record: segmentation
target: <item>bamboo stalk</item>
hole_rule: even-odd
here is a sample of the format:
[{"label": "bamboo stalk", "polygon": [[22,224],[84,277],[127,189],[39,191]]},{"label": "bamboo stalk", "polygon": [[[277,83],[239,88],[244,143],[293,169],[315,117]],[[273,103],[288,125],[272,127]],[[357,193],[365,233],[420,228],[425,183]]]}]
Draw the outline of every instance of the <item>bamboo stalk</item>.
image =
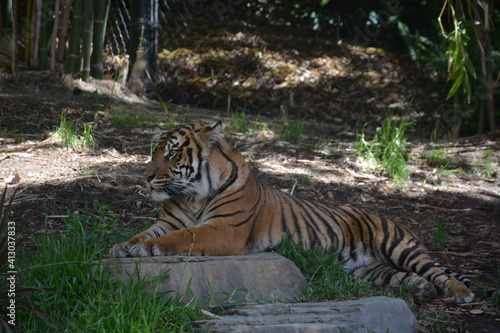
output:
[{"label": "bamboo stalk", "polygon": [[39,66],[41,70],[47,70],[49,67],[48,51],[49,45],[49,39],[51,32],[51,25],[52,21],[51,8],[52,0],[44,0],[42,3],[42,22],[40,38],[39,61]]},{"label": "bamboo stalk", "polygon": [[93,4],[94,0],[87,0],[84,4],[83,33],[83,62],[82,81],[88,82],[90,75],[90,64],[92,48],[93,29],[94,21]]},{"label": "bamboo stalk", "polygon": [[61,25],[61,29],[59,39],[59,44],[57,56],[57,62],[62,62],[66,51],[66,44],[68,37],[69,26],[71,11],[73,0],[63,0],[63,6],[61,6],[61,10],[63,11]]},{"label": "bamboo stalk", "polygon": [[18,17],[17,6],[17,0],[13,0],[13,5],[12,12],[13,10],[12,25],[12,64],[11,62],[12,74],[16,75],[15,74],[17,69],[17,21]]},{"label": "bamboo stalk", "polygon": [[66,73],[71,74],[77,72],[79,67],[80,45],[81,38],[82,18],[82,14],[83,6],[82,0],[74,0],[73,11],[72,25],[71,30],[69,41],[68,54],[66,68]]},{"label": "bamboo stalk", "polygon": [[54,11],[55,15],[52,33],[51,37],[50,60],[50,70],[55,72],[56,58],[57,36],[59,28],[59,22],[60,16],[59,12],[60,10],[61,0],[56,0],[55,3],[55,7]]},{"label": "bamboo stalk", "polygon": [[12,27],[12,0],[2,0],[4,1],[0,1],[0,10],[1,8],[0,17],[0,33],[3,33],[3,30],[6,29],[10,30]]},{"label": "bamboo stalk", "polygon": [[104,42],[103,38],[104,34],[103,30],[105,26],[104,22],[106,6],[106,1],[96,1],[94,8],[94,29],[93,40],[92,65],[92,76],[97,79],[103,79],[103,46]]},{"label": "bamboo stalk", "polygon": [[109,14],[110,8],[111,0],[106,0],[105,10],[103,24],[103,29],[102,34],[103,34],[102,38],[104,42],[105,39],[106,31]]},{"label": "bamboo stalk", "polygon": [[30,36],[30,63],[38,60],[39,37],[40,19],[41,21],[40,10],[41,0],[34,0],[32,7],[31,21]]},{"label": "bamboo stalk", "polygon": [[31,16],[33,7],[32,4],[32,0],[27,0],[26,11],[26,22],[27,22],[24,36],[25,46],[24,58],[24,62],[29,66],[30,62],[29,60],[30,56],[31,40]]}]

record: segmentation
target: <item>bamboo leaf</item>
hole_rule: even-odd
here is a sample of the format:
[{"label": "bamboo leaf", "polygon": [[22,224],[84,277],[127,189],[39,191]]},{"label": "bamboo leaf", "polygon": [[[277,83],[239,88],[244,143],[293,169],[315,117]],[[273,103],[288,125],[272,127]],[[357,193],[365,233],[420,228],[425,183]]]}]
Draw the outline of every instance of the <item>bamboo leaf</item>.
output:
[{"label": "bamboo leaf", "polygon": [[461,85],[464,77],[464,73],[462,71],[462,73],[455,81],[450,89],[446,98],[447,99],[451,98],[456,92]]},{"label": "bamboo leaf", "polygon": [[448,79],[453,80],[457,79],[464,71],[464,66],[463,61],[459,61],[458,63],[454,62],[451,71],[448,76]]},{"label": "bamboo leaf", "polygon": [[470,103],[471,100],[472,90],[468,74],[466,73],[464,73],[464,85],[466,93],[468,103]]},{"label": "bamboo leaf", "polygon": [[474,77],[472,78],[476,78],[476,74],[475,69],[472,63],[472,62],[469,57],[466,57],[464,62],[465,64],[465,66],[469,74],[470,74]]},{"label": "bamboo leaf", "polygon": [[163,109],[168,116],[169,112],[169,111],[167,103],[163,100],[159,94],[156,94],[156,96],[161,105]]}]

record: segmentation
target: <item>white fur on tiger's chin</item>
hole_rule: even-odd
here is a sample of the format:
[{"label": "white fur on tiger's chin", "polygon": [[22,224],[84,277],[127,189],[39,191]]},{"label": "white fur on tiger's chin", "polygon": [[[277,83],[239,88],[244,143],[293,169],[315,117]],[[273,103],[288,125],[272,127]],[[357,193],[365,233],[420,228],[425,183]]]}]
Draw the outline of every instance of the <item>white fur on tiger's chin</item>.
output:
[{"label": "white fur on tiger's chin", "polygon": [[168,193],[164,192],[156,191],[157,190],[152,190],[151,192],[151,196],[152,200],[156,202],[160,202],[160,203],[164,201],[172,199],[171,198],[171,197]]}]

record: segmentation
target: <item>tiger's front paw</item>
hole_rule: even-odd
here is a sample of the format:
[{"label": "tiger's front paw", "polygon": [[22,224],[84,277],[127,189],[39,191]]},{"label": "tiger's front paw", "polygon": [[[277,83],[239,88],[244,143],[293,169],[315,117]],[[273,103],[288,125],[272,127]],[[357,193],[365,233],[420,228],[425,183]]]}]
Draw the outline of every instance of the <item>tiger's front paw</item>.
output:
[{"label": "tiger's front paw", "polygon": [[122,243],[116,244],[111,248],[109,252],[111,256],[117,258],[132,257],[132,255],[129,250],[130,250],[131,245],[126,242]]},{"label": "tiger's front paw", "polygon": [[137,257],[160,256],[169,254],[165,249],[165,247],[161,244],[155,244],[153,241],[149,240],[147,241],[139,242],[131,246],[128,250],[131,256]]}]

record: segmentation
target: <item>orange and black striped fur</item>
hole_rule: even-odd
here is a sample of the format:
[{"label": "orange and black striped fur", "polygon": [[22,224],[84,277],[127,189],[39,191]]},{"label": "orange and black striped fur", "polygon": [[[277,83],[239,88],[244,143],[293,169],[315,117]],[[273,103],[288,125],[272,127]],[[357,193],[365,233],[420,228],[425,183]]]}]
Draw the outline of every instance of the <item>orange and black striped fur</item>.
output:
[{"label": "orange and black striped fur", "polygon": [[437,295],[436,289],[446,297],[454,297],[457,302],[472,302],[474,295],[461,280],[449,275],[432,261],[421,243],[405,226],[353,207],[333,207],[324,203],[296,198],[265,185],[252,174],[243,156],[232,148],[221,135],[221,123],[210,126],[196,125],[179,126],[161,133],[154,147],[152,162],[147,169],[146,178],[150,185],[153,199],[163,204],[158,221],[147,230],[112,248],[111,253],[114,257],[171,255],[182,254],[222,256],[227,255],[240,255],[262,251],[277,244],[287,232],[307,247],[331,247],[340,253],[340,259],[347,260],[345,265],[347,270],[359,278],[372,281],[376,285],[387,285],[398,286],[401,282],[415,285],[417,296],[427,301]]}]

